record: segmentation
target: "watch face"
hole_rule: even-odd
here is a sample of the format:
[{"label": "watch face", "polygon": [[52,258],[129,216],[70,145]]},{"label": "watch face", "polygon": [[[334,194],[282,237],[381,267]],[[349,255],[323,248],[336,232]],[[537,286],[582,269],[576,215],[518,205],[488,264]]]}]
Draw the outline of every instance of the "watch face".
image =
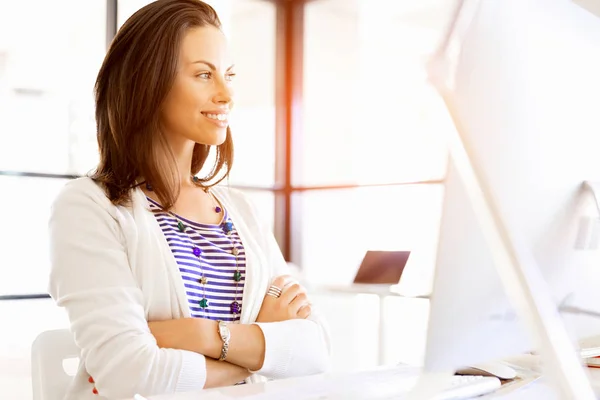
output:
[{"label": "watch face", "polygon": [[219,325],[219,329],[222,340],[227,340],[230,335],[230,331],[228,327],[223,323]]}]

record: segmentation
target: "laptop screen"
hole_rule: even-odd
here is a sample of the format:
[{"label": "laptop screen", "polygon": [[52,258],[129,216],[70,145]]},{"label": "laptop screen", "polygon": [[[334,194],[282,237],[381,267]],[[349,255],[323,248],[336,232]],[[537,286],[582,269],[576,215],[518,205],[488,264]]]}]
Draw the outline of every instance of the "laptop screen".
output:
[{"label": "laptop screen", "polygon": [[399,283],[403,271],[410,255],[410,251],[367,251],[354,280],[354,284],[387,284],[394,285]]}]

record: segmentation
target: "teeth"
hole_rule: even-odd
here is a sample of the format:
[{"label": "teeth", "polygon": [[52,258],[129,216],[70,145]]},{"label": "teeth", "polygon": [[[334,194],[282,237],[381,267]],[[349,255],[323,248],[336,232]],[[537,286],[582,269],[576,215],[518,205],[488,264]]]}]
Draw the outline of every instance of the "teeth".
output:
[{"label": "teeth", "polygon": [[227,119],[227,114],[213,114],[205,113],[205,115],[209,118],[221,121],[226,121]]}]

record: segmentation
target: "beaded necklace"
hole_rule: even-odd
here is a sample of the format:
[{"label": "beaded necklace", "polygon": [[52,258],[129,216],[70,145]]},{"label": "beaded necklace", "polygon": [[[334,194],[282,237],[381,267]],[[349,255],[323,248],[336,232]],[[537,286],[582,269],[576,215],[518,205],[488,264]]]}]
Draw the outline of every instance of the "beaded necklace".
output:
[{"label": "beaded necklace", "polygon": [[[234,301],[230,303],[230,311],[235,317],[241,313],[241,306],[238,300],[238,293],[239,283],[242,277],[242,273],[239,270],[240,243],[231,236],[233,232],[233,223],[229,220],[225,220],[220,224],[230,241],[231,247],[231,253],[235,258],[235,271],[232,277],[235,284],[235,290]],[[200,270],[201,276],[198,280],[202,288],[202,298],[198,303],[199,307],[208,312],[209,303],[206,297],[206,285],[209,281],[205,276],[201,258],[201,249],[195,245],[188,231],[188,227],[177,214],[165,209],[157,203],[161,210],[169,214],[177,221],[177,228],[181,233],[185,233],[188,237],[193,255],[198,259],[198,263]],[[223,210],[215,197],[209,189],[201,185],[197,177],[193,175],[192,181],[211,197],[213,204],[213,209],[215,213],[220,214]],[[145,186],[148,191],[153,191],[152,185],[145,181]]]}]

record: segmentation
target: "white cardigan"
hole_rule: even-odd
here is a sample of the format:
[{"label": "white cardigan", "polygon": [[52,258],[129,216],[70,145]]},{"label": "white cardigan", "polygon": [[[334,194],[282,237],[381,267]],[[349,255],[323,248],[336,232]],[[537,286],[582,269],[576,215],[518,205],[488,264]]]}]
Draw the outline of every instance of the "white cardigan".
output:
[{"label": "white cardigan", "polygon": [[[145,194],[140,189],[132,190],[132,204],[128,207],[112,205],[101,188],[88,177],[68,182],[53,204],[49,226],[50,230],[51,268],[49,291],[53,299],[68,312],[75,341],[81,350],[81,363],[66,399],[113,399],[130,398],[136,393],[148,395],[203,389],[206,377],[205,357],[197,353],[181,350],[159,348],[146,322],[190,317],[184,286],[176,261],[153,214],[149,211]],[[288,269],[270,229],[261,223],[254,208],[240,192],[229,188],[214,188],[214,194],[227,210],[237,229],[246,251],[246,282],[244,287],[241,322],[246,324],[255,322],[268,287],[274,277],[288,273]],[[250,382],[320,373],[330,369],[330,346],[328,332],[323,322],[314,311],[309,319],[257,324],[263,331],[266,343],[266,352],[263,368],[247,380]],[[92,393],[93,385],[88,382],[90,374],[95,380],[99,396]]]}]

